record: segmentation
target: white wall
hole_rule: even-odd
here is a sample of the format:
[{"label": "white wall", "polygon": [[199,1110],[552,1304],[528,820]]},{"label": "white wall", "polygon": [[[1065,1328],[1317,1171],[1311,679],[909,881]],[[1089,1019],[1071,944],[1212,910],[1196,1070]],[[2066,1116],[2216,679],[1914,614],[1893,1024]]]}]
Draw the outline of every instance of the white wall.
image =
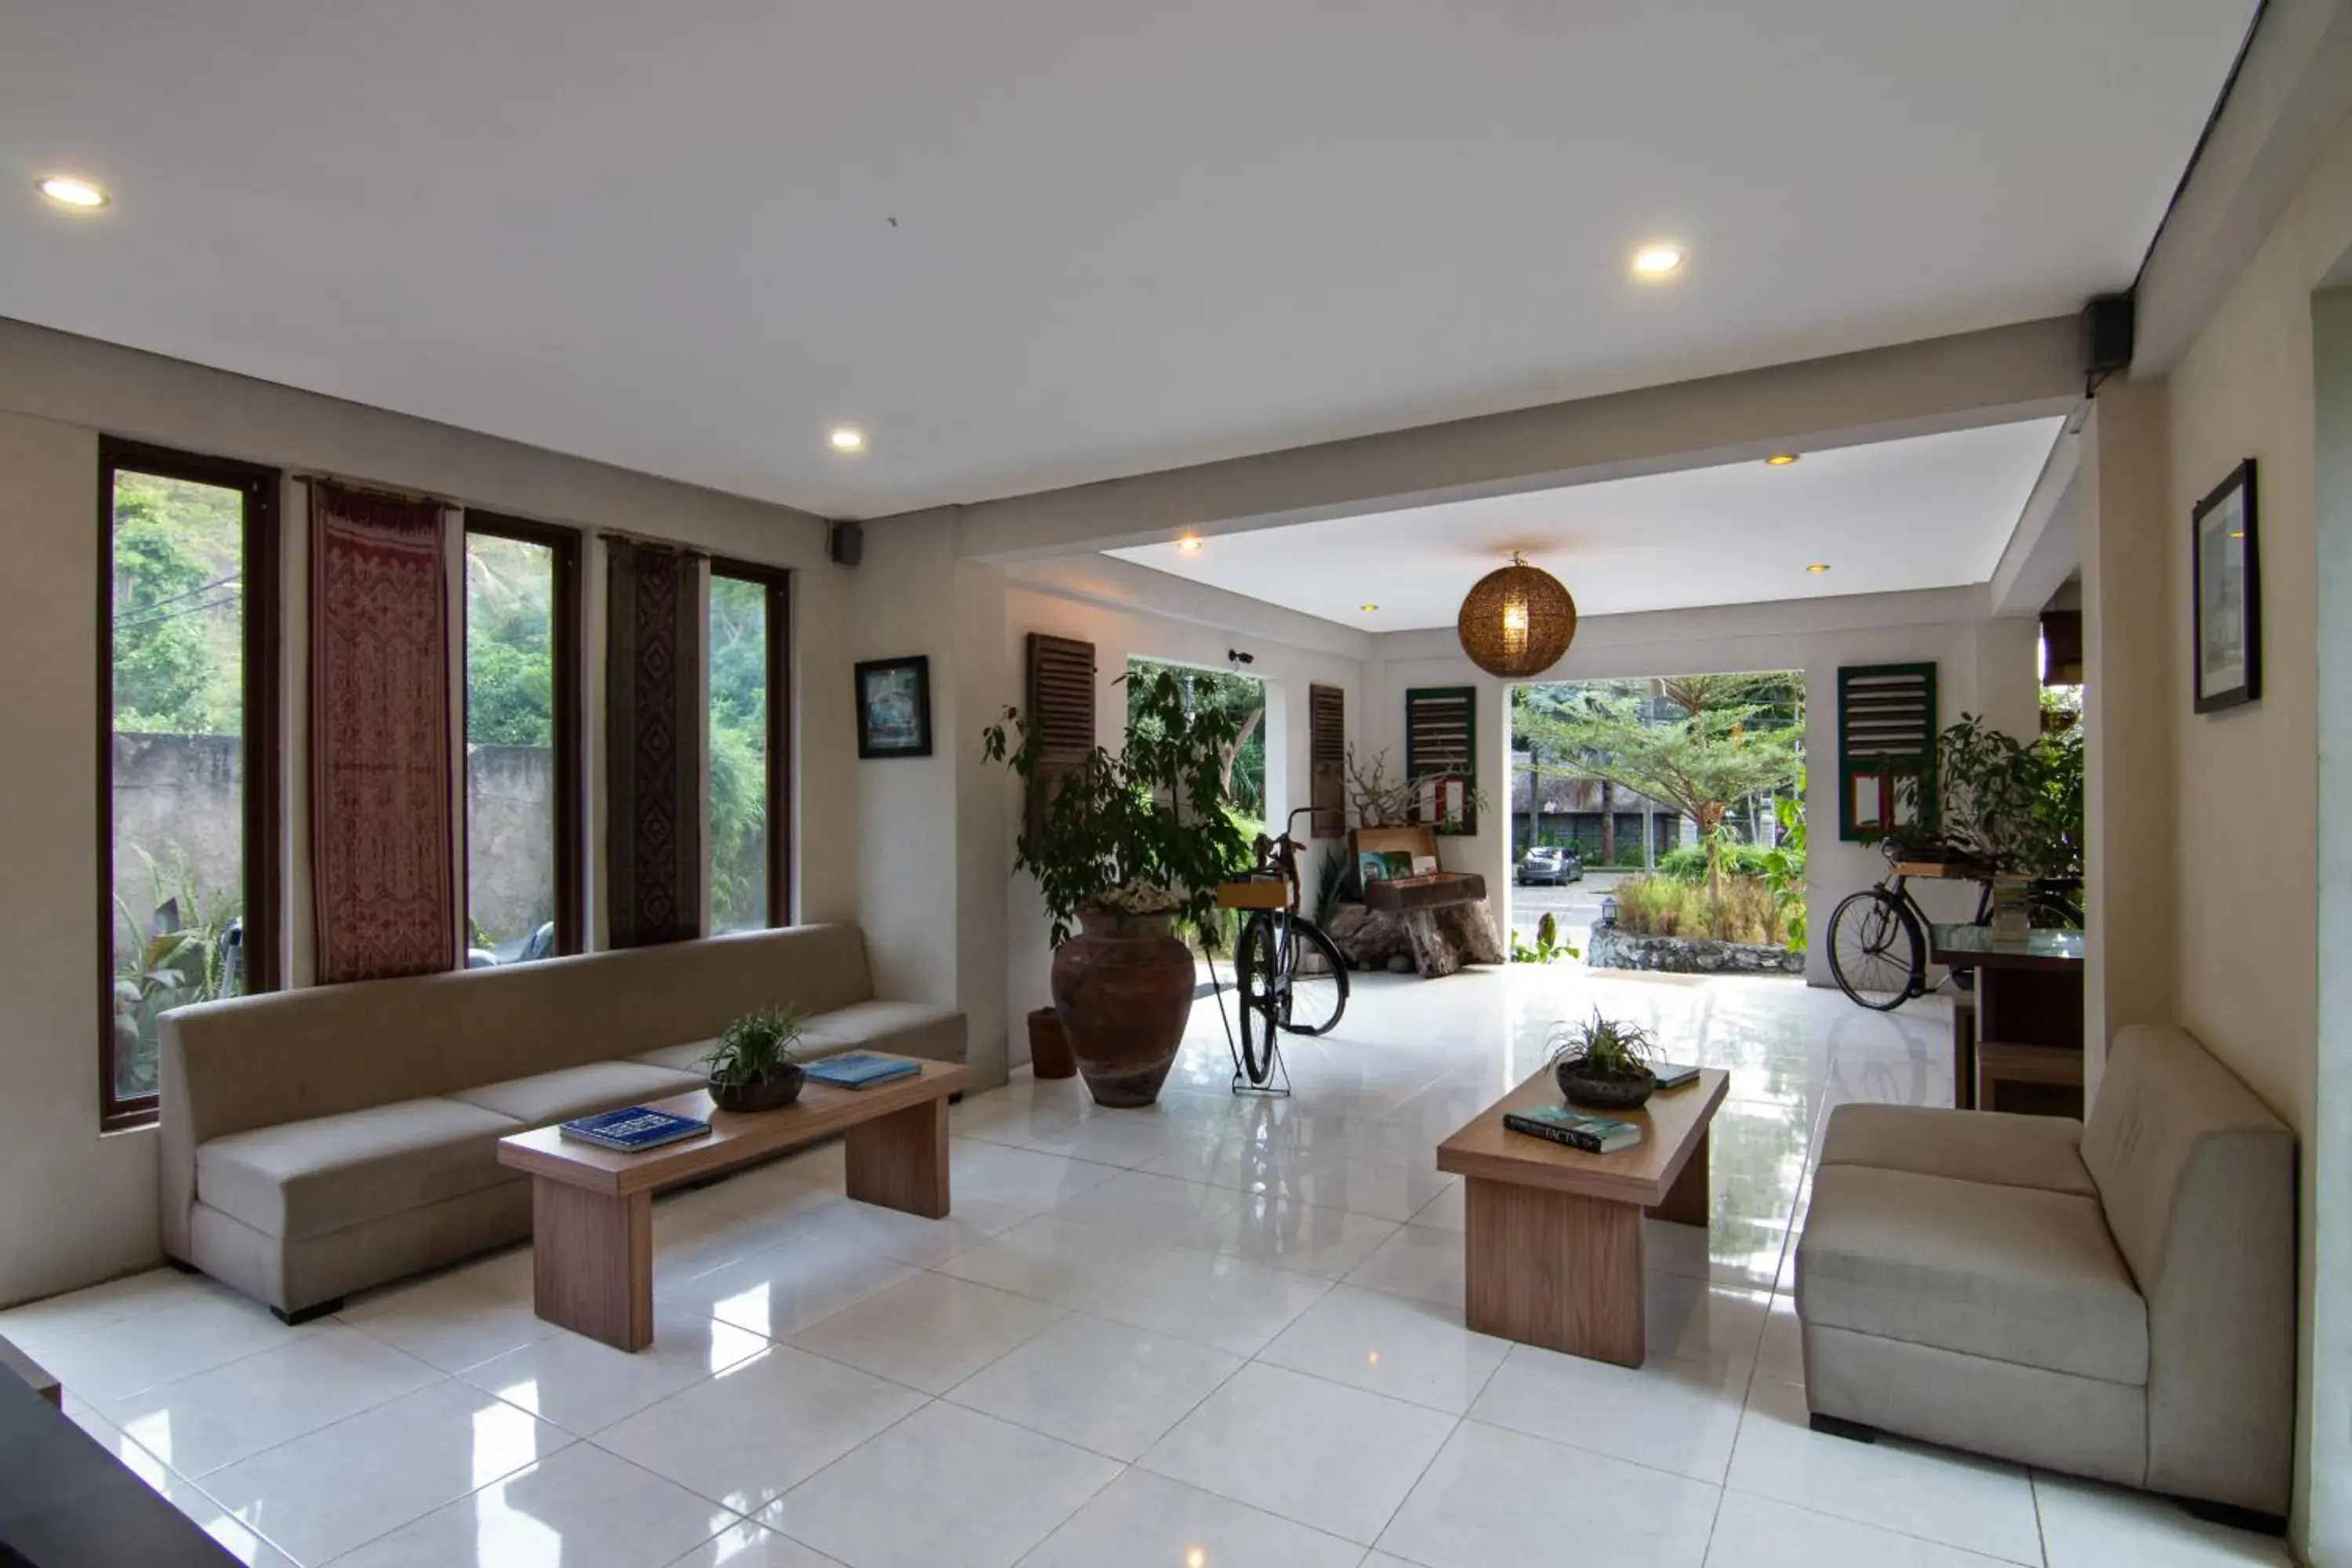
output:
[{"label": "white wall", "polygon": [[[1807,973],[1811,984],[1830,984],[1825,945],[1828,918],[1837,900],[1881,878],[1886,866],[1877,849],[1837,838],[1835,679],[1840,666],[1932,660],[1938,668],[1939,724],[1954,723],[1965,710],[2023,738],[2038,733],[2037,622],[1990,616],[1983,587],[1585,618],[1567,656],[1542,679],[1575,680],[1793,669],[1804,672],[1809,687],[1809,897],[1814,938]],[[1451,628],[1377,637],[1366,680],[1375,696],[1368,749],[1388,751],[1392,773],[1403,767],[1403,692],[1415,687],[1471,685],[1477,689],[1482,786],[1492,800],[1507,802],[1507,685],[1472,666]],[[1502,811],[1489,811],[1475,837],[1440,838],[1441,859],[1449,868],[1480,873],[1493,889],[1509,890],[1510,831]],[[1972,890],[1918,885],[1922,905],[1937,918],[1965,919],[1972,908]]]},{"label": "white wall", "polygon": [[[0,1304],[80,1285],[158,1261],[154,1133],[98,1131],[100,993],[97,640],[100,633],[100,434],[419,490],[523,517],[666,539],[796,570],[795,752],[801,764],[795,874],[804,919],[859,917],[857,778],[842,758],[849,731],[850,577],[824,561],[824,524],[803,514],[70,336],[0,321],[0,528],[11,565],[0,577],[0,714],[12,751],[0,771],[0,855],[8,897],[0,900],[0,1098],[11,1119],[0,1146]],[[299,658],[306,511],[300,489],[289,482],[282,512],[289,544],[287,713],[291,758],[300,759],[306,680]],[[291,765],[286,848],[292,973],[306,972],[309,916],[301,765]],[[602,691],[592,665],[590,700]]]},{"label": "white wall", "polygon": [[[1012,691],[1017,690],[1029,632],[1091,641],[1097,648],[1097,739],[1116,751],[1126,724],[1125,689],[1114,685],[1136,656],[1223,669],[1228,649],[1240,648],[1255,656],[1246,672],[1267,681],[1268,812],[1274,816],[1307,804],[1308,745],[1306,691],[1310,683],[1339,687],[1347,696],[1347,732],[1351,741],[1363,731],[1366,697],[1362,662],[1344,653],[1275,640],[1261,632],[1269,626],[1316,641],[1332,641],[1306,618],[1208,589],[1171,598],[1204,616],[1221,607],[1238,628],[1156,614],[1083,595],[1101,586],[1091,563],[1014,567],[1005,600],[1002,647]],[[1027,1060],[1025,1013],[1050,1004],[1048,922],[1034,879],[1024,874],[1001,884],[992,905],[1005,934],[1007,986],[1003,1003],[1013,1062]],[[1019,797],[1008,773],[997,767],[993,787],[1003,847],[997,864],[1010,869],[1010,845],[1017,826]],[[975,744],[979,727],[996,714],[975,716],[969,726]]]}]

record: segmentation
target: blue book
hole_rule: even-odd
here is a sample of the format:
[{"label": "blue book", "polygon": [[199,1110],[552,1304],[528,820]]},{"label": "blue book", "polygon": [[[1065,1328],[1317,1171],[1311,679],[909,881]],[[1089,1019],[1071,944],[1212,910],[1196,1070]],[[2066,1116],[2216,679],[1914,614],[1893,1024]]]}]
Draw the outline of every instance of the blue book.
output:
[{"label": "blue book", "polygon": [[919,1073],[920,1066],[917,1061],[864,1052],[850,1052],[828,1058],[806,1065],[803,1070],[809,1079],[840,1087],[861,1089]]},{"label": "blue book", "polygon": [[706,1133],[710,1130],[708,1121],[642,1107],[631,1107],[561,1123],[561,1136],[623,1152],[639,1152]]}]

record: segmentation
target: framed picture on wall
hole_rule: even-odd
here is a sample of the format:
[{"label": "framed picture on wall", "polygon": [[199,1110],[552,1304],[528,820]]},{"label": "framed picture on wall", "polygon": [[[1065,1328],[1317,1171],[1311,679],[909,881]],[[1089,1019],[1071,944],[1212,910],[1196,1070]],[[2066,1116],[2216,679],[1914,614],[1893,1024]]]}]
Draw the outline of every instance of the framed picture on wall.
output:
[{"label": "framed picture on wall", "polygon": [[932,752],[931,713],[927,655],[859,662],[855,668],[860,759],[877,759],[929,756]]},{"label": "framed picture on wall", "polygon": [[2194,711],[2207,713],[2253,702],[2261,697],[2262,640],[2255,461],[2249,458],[2195,507],[2192,515],[2192,546],[2194,651]]}]

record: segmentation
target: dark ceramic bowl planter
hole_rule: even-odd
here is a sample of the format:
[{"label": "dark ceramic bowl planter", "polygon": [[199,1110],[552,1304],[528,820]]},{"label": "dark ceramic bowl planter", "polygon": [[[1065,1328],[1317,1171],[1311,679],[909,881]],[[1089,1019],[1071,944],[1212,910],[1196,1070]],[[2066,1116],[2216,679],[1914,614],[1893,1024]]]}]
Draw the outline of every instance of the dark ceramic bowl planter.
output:
[{"label": "dark ceramic bowl planter", "polygon": [[1622,1110],[1637,1109],[1645,1103],[1656,1087],[1655,1075],[1646,1068],[1635,1069],[1637,1076],[1605,1075],[1589,1071],[1584,1058],[1562,1059],[1555,1067],[1555,1077],[1564,1097],[1570,1103],[1594,1110]]},{"label": "dark ceramic bowl planter", "polygon": [[1124,915],[1107,910],[1082,910],[1079,915],[1081,932],[1056,950],[1052,965],[1052,994],[1071,1052],[1095,1101],[1108,1108],[1134,1108],[1152,1104],[1177,1055],[1193,1000],[1196,980],[1192,953],[1172,934],[1171,915]]},{"label": "dark ceramic bowl planter", "polygon": [[717,1110],[732,1113],[750,1113],[777,1110],[794,1104],[805,1081],[803,1068],[797,1064],[787,1064],[764,1077],[742,1082],[726,1082],[714,1074],[709,1080],[709,1091]]}]

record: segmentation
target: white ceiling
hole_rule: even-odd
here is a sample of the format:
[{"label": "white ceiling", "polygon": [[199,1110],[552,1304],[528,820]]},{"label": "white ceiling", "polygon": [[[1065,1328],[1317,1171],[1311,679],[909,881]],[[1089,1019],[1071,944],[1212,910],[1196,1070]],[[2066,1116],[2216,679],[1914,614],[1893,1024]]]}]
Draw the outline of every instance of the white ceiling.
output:
[{"label": "white ceiling", "polygon": [[[0,33],[0,313],[839,516],[984,498],[2059,313],[2131,279],[2240,43],[2253,0],[892,0],[649,5],[613,1],[26,0]],[[62,170],[110,185],[113,208],[76,219],[38,202],[31,180]],[[1630,281],[1628,252],[1655,237],[1689,247],[1686,274],[1662,288]],[[872,449],[844,459],[824,439],[836,421],[866,426]]]},{"label": "white ceiling", "polygon": [[1170,542],[1108,552],[1134,563],[1373,632],[1452,626],[1467,589],[1517,550],[1565,582],[1584,616],[1949,586],[1989,581],[2063,423],[2048,418],[1811,453],[1784,468],[1750,461],[1543,491],[1207,538],[1194,553]]}]

